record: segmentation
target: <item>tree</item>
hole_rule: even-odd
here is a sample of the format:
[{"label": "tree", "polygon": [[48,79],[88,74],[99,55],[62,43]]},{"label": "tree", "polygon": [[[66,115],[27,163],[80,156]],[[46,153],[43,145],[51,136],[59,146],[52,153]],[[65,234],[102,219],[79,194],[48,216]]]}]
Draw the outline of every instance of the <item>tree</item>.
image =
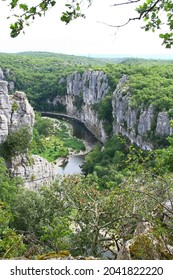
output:
[{"label": "tree", "polygon": [[[173,5],[172,0],[147,0],[143,1],[139,0],[119,0],[119,2],[112,5],[114,7],[122,5],[132,5],[132,4],[141,2],[143,3],[136,8],[138,15],[137,17],[129,18],[127,22],[118,26],[113,27],[121,27],[126,25],[131,21],[143,19],[146,23],[144,27],[145,31],[152,30],[153,32],[157,29],[161,29],[162,26],[167,26],[168,30],[164,33],[161,33],[159,37],[163,39],[163,44],[166,48],[170,48],[173,44]],[[42,0],[36,5],[29,5],[22,1],[18,0],[10,0],[9,7],[14,11],[20,9],[19,15],[14,12],[14,16],[17,20],[10,25],[11,31],[11,37],[15,37],[19,35],[26,25],[30,25],[31,21],[35,19],[38,15],[40,17],[44,15],[48,10],[56,5],[58,1],[50,0]],[[83,0],[79,2],[76,0],[71,0],[70,3],[65,3],[66,10],[62,13],[61,20],[67,24],[73,20],[77,18],[81,17],[85,18],[85,15],[82,11],[81,7],[83,2],[87,3],[88,7],[92,4],[93,0]]]},{"label": "tree", "polygon": [[3,143],[0,144],[0,153],[3,158],[7,160],[8,160],[17,155],[24,153],[26,153],[31,141],[32,137],[32,135],[27,127],[24,126],[22,127],[16,131],[13,131],[9,133],[6,139]]},{"label": "tree", "polygon": [[170,48],[173,44],[173,31],[172,33],[173,27],[173,4],[172,0],[146,0],[144,3],[137,8],[137,12],[139,13],[139,19],[143,18],[146,23],[147,24],[143,27],[145,31],[152,30],[153,32],[157,29],[161,29],[162,25],[167,25],[169,30],[169,32],[161,33],[159,37],[163,39],[163,44],[166,48]]},{"label": "tree", "polygon": [[114,6],[134,4],[134,3],[143,2],[143,3],[136,8],[138,15],[137,17],[133,17],[128,19],[125,23],[118,26],[113,26],[116,27],[121,27],[127,25],[130,21],[139,20],[143,19],[146,23],[142,28],[146,31],[152,30],[152,32],[155,32],[156,28],[160,30],[163,26],[168,28],[168,31],[159,35],[163,40],[163,44],[166,48],[170,48],[173,44],[173,31],[172,33],[173,27],[173,5],[172,0],[147,0],[143,1],[139,0],[130,0],[128,1],[120,0],[120,2],[113,5]]},{"label": "tree", "polygon": [[62,191],[63,196],[67,204],[72,208],[71,217],[71,224],[73,228],[73,233],[71,237],[71,250],[72,254],[78,255],[78,254],[99,256],[104,246],[104,242],[115,242],[115,238],[114,233],[116,226],[122,218],[120,208],[119,209],[120,204],[117,203],[118,197],[117,195],[111,196],[107,190],[99,191],[98,179],[95,173],[94,175],[90,175],[85,178],[75,176],[64,179],[60,187]]},{"label": "tree", "polygon": [[[36,16],[42,17],[48,10],[56,5],[57,1],[51,0],[44,0],[40,1],[37,5],[28,5],[24,2],[23,4],[21,0],[14,0],[10,1],[9,5],[12,10],[19,9],[20,9],[21,13],[19,15],[15,13],[13,16],[17,18],[16,22],[10,25],[11,31],[11,37],[15,37],[19,35],[22,30],[24,29],[25,25],[30,25],[31,21],[35,19]],[[79,17],[85,17],[85,16],[81,11],[80,3],[77,2],[79,1],[73,0],[69,4],[65,3],[66,11],[62,13],[61,20],[67,24],[74,19],[78,18]],[[91,4],[92,0],[87,0],[88,3]]]},{"label": "tree", "polygon": [[22,255],[25,249],[25,245],[23,243],[23,239],[22,235],[17,234],[14,230],[9,227],[10,222],[13,218],[8,206],[4,205],[6,204],[0,201],[0,258],[4,258],[2,259],[8,258],[12,258],[17,257]]},{"label": "tree", "polygon": [[[157,240],[162,240],[163,244],[161,251],[158,247],[158,253],[165,249],[168,244],[172,244],[172,220],[173,208],[170,195],[172,191],[172,177],[162,176],[164,177],[157,176],[153,177],[151,173],[141,169],[124,180],[120,186],[116,186],[111,190],[101,189],[98,176],[94,173],[85,177],[73,176],[65,178],[60,185],[55,186],[54,192],[55,196],[61,194],[62,199],[68,209],[72,208],[68,217],[73,231],[70,237],[70,252],[74,255],[93,255],[101,258],[103,252],[111,247],[111,251],[116,259],[116,252],[130,239],[133,238],[137,226],[143,221],[149,223],[153,229],[153,233]],[[141,244],[136,249],[143,249],[142,259],[145,259],[146,248]]]}]

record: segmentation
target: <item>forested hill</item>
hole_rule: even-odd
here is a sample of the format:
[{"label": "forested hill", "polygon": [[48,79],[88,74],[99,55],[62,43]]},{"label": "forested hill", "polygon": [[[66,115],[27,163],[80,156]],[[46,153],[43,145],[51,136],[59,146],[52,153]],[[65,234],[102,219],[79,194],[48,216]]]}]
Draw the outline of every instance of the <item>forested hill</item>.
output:
[{"label": "forested hill", "polygon": [[[173,61],[159,60],[151,60],[123,58],[112,59],[100,58],[101,59],[68,55],[40,52],[25,52],[27,53],[9,54],[0,53],[0,66],[6,73],[6,80],[14,82],[15,90],[20,90],[25,91],[31,104],[36,110],[40,110],[44,109],[44,105],[47,98],[53,99],[57,95],[65,95],[65,84],[59,83],[60,79],[65,78],[70,74],[76,72],[82,73],[86,70],[90,69],[95,70],[102,70],[107,73],[112,91],[114,90],[118,81],[122,76],[123,74],[127,74],[132,77],[131,86],[138,102],[142,102],[143,100],[147,103],[154,102],[153,100],[158,98],[156,88],[167,85],[172,86],[173,68]],[[167,96],[166,101],[158,106],[166,106],[166,108],[170,107],[170,93],[167,94],[163,89],[162,95]],[[145,92],[146,84],[149,91]],[[142,94],[139,93],[143,90]]]}]

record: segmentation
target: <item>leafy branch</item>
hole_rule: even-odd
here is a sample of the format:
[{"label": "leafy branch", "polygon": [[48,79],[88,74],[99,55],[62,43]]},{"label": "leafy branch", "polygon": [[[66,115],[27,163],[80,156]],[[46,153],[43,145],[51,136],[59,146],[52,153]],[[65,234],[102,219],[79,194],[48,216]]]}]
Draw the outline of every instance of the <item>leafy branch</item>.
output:
[{"label": "leafy branch", "polygon": [[[165,45],[166,48],[170,48],[173,44],[173,31],[172,33],[173,27],[173,5],[172,0],[146,0],[143,4],[138,6],[136,10],[139,15],[140,16],[129,18],[128,20],[121,24],[117,25],[113,25],[102,22],[101,23],[105,24],[110,27],[119,28],[123,27],[129,24],[130,22],[143,19],[145,23],[147,24],[141,28],[145,30],[145,31],[149,31],[150,29],[153,33],[157,29],[161,29],[162,26],[167,26],[167,27],[170,31],[163,33],[162,32],[159,36],[163,41],[162,45]],[[117,3],[112,5],[112,7],[114,6],[115,7],[124,5],[133,4],[141,1],[139,0],[131,0],[127,2]],[[165,22],[165,19],[167,19],[167,22]]]},{"label": "leafy branch", "polygon": [[[157,29],[161,29],[161,27],[166,26],[168,31],[159,35],[162,40],[163,38],[163,44],[166,48],[170,48],[173,44],[173,4],[172,0],[145,0],[144,4],[137,6],[136,11],[139,16],[130,18],[125,22],[119,25],[115,25],[105,24],[111,27],[118,28],[125,26],[130,22],[143,19],[146,24],[142,28],[146,31],[150,30],[153,32]],[[16,37],[24,30],[25,26],[30,25],[30,21],[34,20],[36,16],[42,17],[50,8],[54,7],[57,1],[51,0],[42,0],[38,5],[29,7],[27,4],[23,3],[19,0],[12,0],[8,6],[13,10],[18,9],[22,11],[21,15],[17,14],[13,14],[13,16],[18,19],[10,25],[11,33],[11,37]],[[75,0],[71,0],[70,3],[65,3],[66,10],[62,13],[61,21],[67,24],[71,22],[71,21],[80,17],[85,18],[85,14],[81,12],[81,7],[83,2],[88,4],[87,5],[89,8],[92,4],[93,0],[83,0],[79,1]],[[140,2],[140,0],[132,0],[126,1],[119,2],[111,5],[111,7],[124,6],[129,5]]]}]

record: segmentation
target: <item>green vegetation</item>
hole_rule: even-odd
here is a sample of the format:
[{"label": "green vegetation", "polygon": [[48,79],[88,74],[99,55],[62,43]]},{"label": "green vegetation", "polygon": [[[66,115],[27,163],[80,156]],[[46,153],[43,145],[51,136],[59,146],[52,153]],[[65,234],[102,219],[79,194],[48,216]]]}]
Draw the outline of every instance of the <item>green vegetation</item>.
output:
[{"label": "green vegetation", "polygon": [[4,142],[0,144],[0,154],[3,158],[7,160],[12,158],[14,156],[22,154],[26,152],[27,152],[28,149],[31,141],[32,136],[27,127],[23,127],[15,131],[11,131]]},{"label": "green vegetation", "polygon": [[45,158],[49,161],[51,162],[55,161],[58,157],[66,157],[69,153],[71,151],[78,152],[82,150],[83,152],[85,149],[85,147],[82,141],[72,136],[70,130],[69,126],[66,122],[60,121],[54,119],[54,120],[47,118],[42,118],[38,113],[36,116],[36,120],[34,128],[34,133],[32,142],[31,147],[32,145],[32,152],[33,154],[37,154]]},{"label": "green vegetation", "polygon": [[129,63],[125,62],[117,65],[109,65],[103,70],[108,74],[109,82],[112,92],[115,88],[115,86],[123,74],[128,75],[128,79],[126,83],[127,91],[129,90],[132,96],[132,105],[138,108],[142,108],[147,107],[152,104],[157,112],[162,111],[167,111],[173,107],[172,97],[173,85],[173,67],[171,62],[169,63],[160,62],[160,63],[152,61],[144,61],[140,64],[132,63],[131,64],[129,59]]},{"label": "green vegetation", "polygon": [[92,152],[89,153],[85,158],[84,164],[82,167],[83,173],[87,174],[95,172],[98,176],[100,185],[100,187],[105,188],[111,188],[112,186],[119,185],[123,180],[127,172],[126,171],[126,162],[129,151],[128,143],[126,139],[116,135],[107,141],[103,149],[101,146],[97,145]]},{"label": "green vegetation", "polygon": [[9,225],[11,218],[12,220],[12,215],[9,209],[1,202],[0,203],[0,258],[13,258],[14,256],[17,257],[21,256],[24,253],[25,249],[25,245],[24,245],[22,240],[22,236],[17,234],[16,233]]},{"label": "green vegetation", "polygon": [[[132,105],[138,109],[147,107],[152,103],[156,117],[159,111],[169,111],[170,119],[172,115],[173,101],[172,95],[173,89],[173,62],[135,61],[124,60],[121,64],[97,64],[95,60],[92,65],[92,69],[100,69],[107,73],[110,86],[110,91],[99,104],[93,106],[98,113],[100,119],[104,121],[110,136],[104,146],[96,145],[92,152],[85,157],[83,168],[84,174],[58,178],[48,189],[45,185],[35,193],[23,187],[23,182],[18,178],[11,178],[5,165],[4,160],[0,157],[0,258],[13,258],[44,259],[50,256],[59,256],[62,249],[66,251],[62,255],[72,254],[74,256],[82,255],[102,258],[101,249],[108,250],[111,243],[111,250],[115,259],[120,248],[125,245],[128,240],[134,237],[134,233],[139,224],[145,220],[149,227],[149,231],[138,235],[130,247],[131,259],[173,259],[171,251],[168,245],[173,246],[173,223],[172,219],[173,211],[172,201],[173,187],[173,136],[167,137],[168,146],[160,148],[164,141],[152,134],[145,136],[160,144],[159,148],[153,151],[142,151],[120,135],[111,135],[112,113],[111,97],[117,83],[124,73],[129,77],[124,87],[132,93]],[[89,66],[86,58],[80,58],[74,65],[75,57],[68,57],[64,58],[59,55],[43,54],[0,55],[0,63],[4,69],[12,68],[12,72],[8,79],[14,81],[17,89],[24,90],[36,108],[42,110],[49,110],[47,99],[51,100],[58,94],[62,97],[65,93],[65,85],[64,78],[74,69],[81,72]],[[13,155],[17,155],[31,148],[33,152],[53,161],[60,156],[65,156],[73,150],[77,152],[84,149],[83,143],[72,137],[66,122],[53,121],[48,118],[41,118],[41,115],[37,114],[32,143],[30,134],[25,127],[10,133],[5,142],[0,145],[1,155],[7,160]],[[74,101],[79,110],[83,101],[80,97]],[[15,102],[12,106],[13,111],[17,110]],[[153,120],[152,129],[154,130],[156,124]],[[79,64],[79,60],[83,65]]]},{"label": "green vegetation", "polygon": [[[66,94],[66,77],[70,74],[76,71],[82,72],[89,67],[94,67],[100,65],[104,65],[107,63],[101,59],[96,59],[84,57],[80,57],[74,56],[40,52],[36,53],[25,53],[11,54],[0,54],[0,65],[6,74],[6,80],[14,82],[16,90],[21,90],[25,92],[30,102],[34,108],[38,111],[52,111],[65,112],[65,107],[61,104],[57,102],[55,106],[47,102],[47,100],[51,101],[58,95],[62,97]],[[10,69],[10,71],[6,71],[6,69]]]},{"label": "green vegetation", "polygon": [[154,66],[150,67],[146,67],[142,69],[137,67],[138,73],[137,72],[130,76],[129,83],[131,93],[133,97],[133,106],[141,106],[142,104],[147,107],[152,104],[157,112],[162,111],[167,111],[173,107],[172,98],[173,84],[172,80],[173,74],[173,69],[172,65],[160,66],[158,67]]},{"label": "green vegetation", "polygon": [[93,104],[93,109],[97,111],[99,119],[103,120],[104,122],[104,128],[107,134],[108,135],[110,136],[112,132],[113,127],[112,126],[113,122],[112,107],[112,94],[110,93],[108,93],[99,103],[95,104]]},{"label": "green vegetation", "polygon": [[[162,259],[173,259],[172,253],[167,250],[167,243],[173,246],[172,225],[172,219],[173,209],[163,202],[171,200],[170,195],[173,191],[172,160],[173,153],[172,138],[170,136],[170,147],[150,152],[144,152],[129,144],[126,139],[119,136],[114,136],[107,142],[102,150],[97,146],[94,151],[87,155],[84,167],[88,174],[84,176],[71,176],[58,180],[48,188],[42,188],[36,193],[23,188],[20,181],[9,177],[2,158],[0,162],[0,185],[1,189],[0,196],[0,217],[1,221],[0,232],[0,258],[16,258],[20,256],[30,259],[44,258],[50,254],[56,255],[62,250],[68,250],[73,256],[84,255],[91,255],[101,257],[100,247],[108,246],[104,234],[105,230],[109,237],[109,243],[115,250],[114,254],[116,259],[118,247],[124,245],[126,241],[133,237],[133,233],[140,222],[144,220],[148,222],[154,230],[146,234],[139,235],[130,250],[133,259],[152,259],[158,256]],[[150,253],[146,248],[151,248]]]},{"label": "green vegetation", "polygon": [[173,5],[172,0],[168,0],[164,2],[160,0],[147,0],[136,8],[139,15],[139,19],[143,18],[145,23],[144,27],[145,31],[152,30],[150,31],[155,32],[155,30],[160,30],[163,25],[167,25],[167,28],[163,30],[164,33],[159,34],[159,38],[163,39],[163,43],[162,43],[166,48],[170,48],[173,44],[173,35],[172,31],[173,17],[172,13],[173,9]]},{"label": "green vegetation", "polygon": [[[58,251],[67,247],[69,237],[65,238],[71,232],[69,228],[69,221],[66,222],[66,216],[69,215],[69,211],[63,207],[63,203],[60,198],[57,201],[51,189],[43,189],[38,193],[27,190],[26,188],[22,188],[22,184],[19,185],[19,180],[15,180],[10,178],[4,163],[0,157],[0,180],[1,184],[0,201],[0,258],[11,258],[23,256],[31,258],[36,254],[41,254],[48,251],[54,250]],[[59,211],[63,210],[60,215]]]},{"label": "green vegetation", "polygon": [[[6,74],[6,79],[14,82],[16,90],[20,90],[24,91],[33,107],[38,111],[48,111],[65,112],[66,108],[58,102],[55,106],[51,103],[47,102],[47,100],[52,101],[57,96],[63,97],[66,93],[66,77],[70,74],[76,71],[82,73],[89,68],[96,70],[101,70],[107,73],[110,89],[108,96],[98,105],[99,117],[106,120],[105,128],[109,124],[108,132],[111,132],[111,116],[110,112],[111,108],[110,103],[111,96],[120,78],[125,74],[129,77],[127,84],[127,87],[132,95],[132,106],[138,107],[143,106],[147,107],[151,104],[155,107],[156,111],[162,111],[171,109],[173,106],[172,101],[173,79],[173,72],[172,61],[168,61],[133,59],[96,59],[92,58],[63,55],[51,53],[29,53],[12,54],[0,54],[0,65]],[[83,101],[83,97],[79,95],[74,101],[75,104],[79,110]],[[6,69],[10,69],[10,71],[6,71]]]},{"label": "green vegetation", "polygon": [[[90,255],[101,257],[100,248],[104,248],[111,242],[111,248],[115,248],[114,257],[116,258],[116,251],[120,246],[124,245],[126,241],[133,237],[134,231],[140,222],[144,220],[151,226],[152,230],[145,235],[144,233],[136,237],[135,241],[130,248],[132,259],[154,259],[158,257],[161,259],[172,259],[173,257],[167,247],[167,243],[173,246],[172,225],[173,227],[171,216],[173,213],[173,209],[164,204],[164,201],[170,201],[170,194],[173,190],[173,179],[172,174],[169,170],[169,164],[160,171],[161,167],[157,165],[158,157],[156,152],[152,152],[144,153],[128,146],[127,154],[120,157],[127,169],[126,176],[119,181],[109,175],[106,179],[109,188],[105,187],[103,172],[99,173],[99,168],[92,172],[86,176],[69,176],[60,181],[58,180],[49,188],[42,188],[37,192],[33,192],[19,186],[20,183],[10,178],[2,160],[1,165],[0,181],[3,182],[4,190],[1,194],[0,215],[2,221],[0,229],[0,256],[6,258],[24,256],[29,259],[44,258],[49,255],[58,255],[61,250],[67,250],[74,256],[83,255],[85,256]],[[119,137],[119,139],[112,139],[109,144],[105,149],[104,154],[110,160],[112,159],[111,150],[113,151],[115,143],[117,143],[116,151],[123,153],[126,141]],[[120,160],[115,165],[107,162],[106,167],[116,170],[122,170]],[[163,151],[162,158],[165,158],[166,147]],[[105,230],[108,235],[108,243],[106,243]],[[103,163],[103,155],[101,155],[101,162]],[[149,253],[147,248],[150,248]]]}]

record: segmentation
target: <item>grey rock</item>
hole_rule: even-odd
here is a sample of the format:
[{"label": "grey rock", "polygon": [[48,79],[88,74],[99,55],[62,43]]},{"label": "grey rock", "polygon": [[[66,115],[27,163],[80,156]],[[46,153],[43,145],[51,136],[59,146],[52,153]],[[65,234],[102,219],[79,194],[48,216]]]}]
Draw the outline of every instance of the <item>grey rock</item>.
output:
[{"label": "grey rock", "polygon": [[[117,255],[117,260],[130,260],[135,259],[133,254],[132,253],[132,247],[135,243],[137,241],[138,246],[137,250],[141,251],[141,258],[142,256],[142,251],[143,253],[143,258],[146,256],[153,259],[153,260],[157,260],[161,259],[162,255],[162,253],[169,255],[170,259],[172,259],[173,255],[173,247],[169,244],[167,238],[162,237],[161,235],[158,239],[155,233],[154,235],[154,230],[150,223],[148,222],[140,222],[137,226],[136,230],[135,230],[133,238],[125,242],[125,243],[121,248]],[[144,243],[144,248],[142,242],[139,246],[139,242],[140,238],[141,236],[143,240],[144,239],[146,238],[150,240],[150,245],[151,243],[152,248],[148,248]]]},{"label": "grey rock", "polygon": [[152,106],[149,106],[148,109],[142,110],[141,110],[139,119],[138,128],[138,134],[140,135],[144,135],[148,132],[146,131],[150,131],[151,129],[152,120],[154,119],[154,114]]},{"label": "grey rock", "polygon": [[[103,126],[103,121],[98,118],[98,113],[93,109],[93,105],[100,102],[103,97],[108,93],[109,87],[108,83],[108,79],[106,75],[103,71],[95,71],[89,70],[81,74],[76,72],[68,76],[66,81],[67,85],[67,94],[63,97],[58,96],[53,99],[52,104],[55,105],[59,102],[66,106],[66,110],[68,115],[73,117],[81,121],[100,141],[105,142],[107,138],[107,136]],[[83,101],[82,108],[79,110],[75,105],[75,98],[80,97]],[[64,80],[62,81],[59,82],[64,82]]]},{"label": "grey rock", "polygon": [[9,82],[5,81],[0,80],[0,91],[1,99],[3,95],[7,95],[8,93],[8,83]]},{"label": "grey rock", "polygon": [[157,120],[156,133],[160,135],[170,135],[172,131],[171,130],[169,122],[170,124],[170,122],[167,112],[159,112],[157,118]]},{"label": "grey rock", "polygon": [[157,117],[157,120],[154,111],[151,105],[147,108],[136,108],[131,105],[132,98],[129,89],[127,81],[128,81],[128,78],[125,74],[120,80],[113,94],[112,104],[113,110],[113,119],[114,117],[113,125],[113,129],[114,133],[120,133],[128,137],[132,143],[136,143],[140,147],[145,150],[149,150],[153,149],[153,143],[148,136],[152,133],[162,136],[169,136],[172,132],[171,127],[170,129],[168,114],[165,112],[160,112]]},{"label": "grey rock", "polygon": [[[146,234],[146,235],[150,232],[152,228],[150,224],[151,223],[145,222],[140,222],[137,226],[135,230],[133,238],[126,241],[124,245],[121,248],[117,255],[117,260],[132,260],[131,251],[131,247],[135,242],[138,237],[138,236],[142,235],[142,236]],[[141,246],[142,248],[142,243]]]},{"label": "grey rock", "polygon": [[[30,131],[32,133],[34,122],[34,113],[33,109],[29,103],[24,92],[17,91],[12,95],[8,95],[8,82],[0,80],[0,143],[4,142],[11,131],[15,131],[23,127],[27,127]],[[13,157],[10,161],[6,162],[8,168],[12,176],[20,176],[26,180],[25,186],[31,189],[36,189],[40,186],[44,184],[49,185],[50,181],[54,179],[54,166],[44,159],[38,156],[34,155],[30,161],[26,154]]]},{"label": "grey rock", "polygon": [[[152,150],[154,147],[154,143],[151,139],[150,135],[167,136],[172,133],[172,129],[169,124],[168,112],[160,112],[157,116],[151,104],[147,109],[142,106],[139,108],[132,106],[132,97],[129,88],[127,75],[123,75],[117,85],[113,94],[112,102],[113,128],[113,133],[118,134],[119,133],[129,138],[132,143],[136,143],[140,147],[145,150]],[[48,99],[48,102],[55,105],[59,102],[66,106],[66,111],[68,115],[77,119],[84,123],[84,124],[101,142],[105,143],[108,137],[107,136],[104,128],[103,121],[98,118],[98,114],[93,105],[99,103],[109,91],[109,86],[106,74],[102,71],[95,71],[89,70],[81,74],[76,72],[68,76],[66,81],[67,85],[67,94],[63,97],[57,95],[51,103]],[[81,108],[77,108],[75,101],[77,97],[83,100]],[[64,79],[59,81],[64,83]]]},{"label": "grey rock", "polygon": [[10,91],[14,91],[15,86],[14,83],[15,82],[9,81],[8,86],[8,90]]},{"label": "grey rock", "polygon": [[[34,113],[33,109],[29,103],[24,92],[20,92],[18,91],[13,94],[15,95],[10,96],[10,105],[11,109],[10,124],[9,130],[11,131],[15,131],[15,130],[20,128],[23,126],[27,126],[31,132],[34,124]],[[15,108],[15,109],[12,108],[16,107]]]},{"label": "grey rock", "polygon": [[27,155],[19,155],[12,159],[11,165],[10,172],[12,176],[20,176],[25,179],[25,187],[26,187],[31,190],[38,190],[39,187],[45,185],[45,186],[49,186],[51,181],[55,179],[54,165],[50,163],[45,159],[37,155],[32,155],[32,156],[29,161]]},{"label": "grey rock", "polygon": [[8,134],[8,120],[3,111],[1,109],[0,112],[0,143],[4,142]]},{"label": "grey rock", "polygon": [[0,66],[0,80],[3,80],[4,78],[4,74],[2,68]]}]

